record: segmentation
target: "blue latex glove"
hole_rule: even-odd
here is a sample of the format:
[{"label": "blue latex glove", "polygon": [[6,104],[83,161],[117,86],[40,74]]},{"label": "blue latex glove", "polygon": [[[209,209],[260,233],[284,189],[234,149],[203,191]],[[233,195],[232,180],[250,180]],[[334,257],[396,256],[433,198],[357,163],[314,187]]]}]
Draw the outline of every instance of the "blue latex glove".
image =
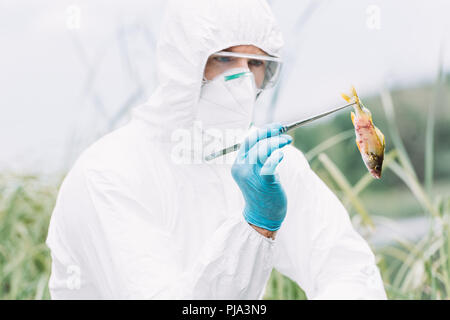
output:
[{"label": "blue latex glove", "polygon": [[278,124],[272,124],[259,129],[249,135],[242,144],[238,152],[237,157],[232,167],[231,172],[234,179],[238,185],[245,199],[244,217],[249,223],[267,230],[274,231],[279,229],[286,215],[287,207],[287,200],[286,195],[280,183],[278,175],[275,172],[277,166],[283,158],[283,153],[279,149],[292,142],[292,138],[288,135],[280,133],[282,126]]}]

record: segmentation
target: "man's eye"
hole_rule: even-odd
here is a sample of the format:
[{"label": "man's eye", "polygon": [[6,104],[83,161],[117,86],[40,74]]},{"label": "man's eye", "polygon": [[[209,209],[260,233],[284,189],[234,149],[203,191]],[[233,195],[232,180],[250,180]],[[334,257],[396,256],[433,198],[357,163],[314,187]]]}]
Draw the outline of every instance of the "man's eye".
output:
[{"label": "man's eye", "polygon": [[221,63],[227,63],[232,61],[232,58],[230,57],[214,57],[215,60]]},{"label": "man's eye", "polygon": [[255,67],[259,67],[264,65],[264,62],[260,60],[251,60],[247,63],[251,66]]}]

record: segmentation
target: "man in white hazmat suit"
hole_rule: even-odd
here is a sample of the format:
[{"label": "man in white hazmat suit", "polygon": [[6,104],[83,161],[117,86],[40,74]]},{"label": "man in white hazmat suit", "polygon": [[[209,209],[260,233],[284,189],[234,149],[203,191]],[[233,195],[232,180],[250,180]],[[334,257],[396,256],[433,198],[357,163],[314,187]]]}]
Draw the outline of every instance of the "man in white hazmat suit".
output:
[{"label": "man in white hazmat suit", "polygon": [[[261,299],[272,268],[276,269],[299,284],[310,299],[386,299],[380,275],[369,246],[352,227],[348,214],[338,199],[314,173],[300,151],[289,145],[291,139],[277,133],[278,125],[263,127],[246,136],[244,147],[229,155],[237,159],[233,163],[216,161],[195,163],[177,162],[173,152],[180,145],[177,132],[195,132],[195,122],[201,122],[204,128],[241,128],[248,125],[250,110],[237,110],[250,106],[251,99],[272,80],[273,73],[258,74],[259,64],[251,62],[254,53],[268,57],[263,64],[277,61],[282,44],[282,39],[268,5],[262,0],[192,0],[171,2],[158,44],[158,87],[147,103],[135,109],[131,121],[121,128],[105,136],[86,150],[77,161],[62,184],[51,220],[47,241],[52,257],[52,271],[49,287],[53,299]],[[238,60],[238,65],[219,71],[209,63],[226,63]],[[188,147],[178,149],[187,154],[196,153],[196,147]],[[237,161],[254,156],[253,162]],[[238,102],[233,105],[230,96]]]}]

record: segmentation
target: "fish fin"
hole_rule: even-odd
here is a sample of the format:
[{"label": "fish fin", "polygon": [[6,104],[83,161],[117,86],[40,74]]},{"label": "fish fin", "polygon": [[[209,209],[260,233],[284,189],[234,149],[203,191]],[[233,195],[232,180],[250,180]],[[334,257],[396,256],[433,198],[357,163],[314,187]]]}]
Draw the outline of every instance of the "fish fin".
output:
[{"label": "fish fin", "polygon": [[351,115],[351,119],[354,127],[355,125],[355,114],[352,110]]},{"label": "fish fin", "polygon": [[351,102],[351,98],[347,95],[343,93],[341,95],[343,98],[344,99],[348,102],[350,103]]},{"label": "fish fin", "polygon": [[346,101],[351,102],[357,103],[354,106],[356,112],[362,111],[362,103],[357,94],[356,90],[354,86],[352,86],[351,89],[351,97],[342,95]]},{"label": "fish fin", "polygon": [[373,122],[373,120],[371,112],[366,108],[364,109],[366,110],[364,110],[367,115],[368,113],[370,123],[373,125],[374,125]]},{"label": "fish fin", "polygon": [[375,131],[378,137],[382,143],[383,148],[385,148],[385,137],[383,133],[375,126],[374,125]]}]

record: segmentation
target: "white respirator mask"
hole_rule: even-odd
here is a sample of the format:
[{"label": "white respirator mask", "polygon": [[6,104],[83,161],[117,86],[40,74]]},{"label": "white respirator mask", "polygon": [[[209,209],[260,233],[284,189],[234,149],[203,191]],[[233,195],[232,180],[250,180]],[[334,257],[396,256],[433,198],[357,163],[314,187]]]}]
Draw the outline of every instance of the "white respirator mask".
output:
[{"label": "white respirator mask", "polygon": [[234,68],[225,72],[211,80],[203,80],[200,98],[197,105],[197,110],[196,121],[199,121],[204,129],[217,129],[221,130],[232,129],[248,129],[252,122],[254,109],[257,97],[260,91],[256,86],[254,75],[249,69],[243,68]]}]

